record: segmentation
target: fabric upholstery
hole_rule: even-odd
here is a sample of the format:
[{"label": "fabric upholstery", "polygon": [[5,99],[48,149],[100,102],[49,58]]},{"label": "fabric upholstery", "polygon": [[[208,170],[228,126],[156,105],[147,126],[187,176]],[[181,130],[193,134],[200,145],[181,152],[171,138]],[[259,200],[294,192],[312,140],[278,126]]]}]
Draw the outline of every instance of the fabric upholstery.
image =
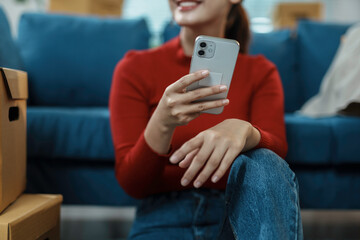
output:
[{"label": "fabric upholstery", "polygon": [[33,158],[29,158],[27,165],[27,182],[26,193],[41,193],[62,194],[64,198],[63,204],[99,205],[118,206],[133,206],[137,204],[137,201],[126,194],[119,185],[115,177],[113,163],[97,163],[90,161],[64,161],[51,159]]},{"label": "fabric upholstery", "polygon": [[332,123],[330,119],[314,119],[297,115],[298,114],[286,114],[285,118],[288,147],[288,153],[286,159],[289,163],[305,164],[316,165],[320,164],[325,165],[330,163],[333,150],[332,146],[333,142],[332,128],[331,125]]},{"label": "fabric upholstery", "polygon": [[166,42],[178,35],[180,31],[180,26],[173,22],[171,22],[167,24],[166,25],[162,33],[163,42]]},{"label": "fabric upholstery", "polygon": [[285,100],[285,112],[293,112],[301,107],[301,103],[300,93],[298,90],[300,83],[299,83],[296,71],[296,46],[295,33],[289,30],[281,30],[268,33],[253,33],[250,48],[248,53],[252,55],[257,54],[261,54],[271,61],[277,66],[282,82],[284,90]]},{"label": "fabric upholstery", "polygon": [[360,195],[360,184],[359,165],[355,166],[333,166],[309,167],[293,166],[293,169],[296,174],[300,187],[300,204],[302,208],[315,209],[359,209]]},{"label": "fabric upholstery", "polygon": [[109,118],[109,112],[106,107],[80,108],[31,107],[30,107],[28,107],[27,114],[27,133],[28,155],[30,157],[57,159],[63,159],[89,161],[114,162],[114,153],[110,129]]},{"label": "fabric upholstery", "polygon": [[289,145],[288,154],[286,158],[288,162],[295,164],[322,165],[331,165],[360,164],[360,137],[360,119],[356,117],[345,117],[341,116],[321,118],[316,119],[295,114],[286,114],[285,118],[286,124],[287,139]]},{"label": "fabric upholstery", "polygon": [[335,145],[334,162],[339,165],[347,163],[348,164],[360,164],[360,117],[336,117],[332,119],[333,134],[335,141]]},{"label": "fabric upholstery", "polygon": [[329,67],[336,53],[342,37],[350,26],[350,25],[333,24],[310,21],[299,21],[297,33],[297,45],[296,47],[297,51],[299,76],[301,84],[299,91],[302,93],[302,103],[303,103],[318,92],[320,87],[321,82]]},{"label": "fabric upholstery", "polygon": [[25,66],[29,76],[29,104],[34,105],[59,106],[107,106],[113,70],[116,64],[129,49],[145,49],[149,47],[149,33],[147,25],[144,19],[128,20],[105,18],[83,17],[66,15],[46,14],[23,14],[19,26],[19,35],[18,40]]},{"label": "fabric upholstery", "polygon": [[0,67],[4,67],[16,69],[22,69],[22,62],[19,51],[12,37],[10,28],[6,15],[1,6],[0,7],[0,61]]}]

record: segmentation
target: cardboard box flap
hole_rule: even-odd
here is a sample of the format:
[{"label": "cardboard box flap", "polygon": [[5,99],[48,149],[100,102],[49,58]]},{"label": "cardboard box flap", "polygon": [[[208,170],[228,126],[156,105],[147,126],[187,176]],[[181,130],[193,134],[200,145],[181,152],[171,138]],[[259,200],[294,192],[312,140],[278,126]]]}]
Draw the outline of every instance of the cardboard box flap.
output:
[{"label": "cardboard box flap", "polygon": [[7,68],[0,68],[0,71],[5,81],[5,83],[6,87],[7,87],[12,99],[27,99],[28,97],[28,88],[27,73],[22,71],[9,69]]},{"label": "cardboard box flap", "polygon": [[8,224],[4,222],[0,222],[0,236],[7,236],[9,235],[8,230]]},{"label": "cardboard box flap", "polygon": [[62,195],[33,194],[23,194],[0,215],[0,240],[5,233],[10,239],[36,239],[55,227],[59,222],[59,208],[62,201]]}]

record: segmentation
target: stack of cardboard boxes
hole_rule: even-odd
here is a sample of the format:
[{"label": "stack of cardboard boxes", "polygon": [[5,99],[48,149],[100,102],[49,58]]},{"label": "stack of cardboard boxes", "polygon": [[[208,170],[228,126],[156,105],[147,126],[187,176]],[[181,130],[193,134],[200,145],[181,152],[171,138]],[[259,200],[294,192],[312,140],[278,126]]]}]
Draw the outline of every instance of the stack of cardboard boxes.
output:
[{"label": "stack of cardboard boxes", "polygon": [[69,0],[50,0],[49,5],[49,11],[51,12],[70,13],[88,15],[110,16],[117,17],[121,15],[122,11],[123,4],[123,0],[75,0],[77,1]]},{"label": "stack of cardboard boxes", "polygon": [[279,2],[275,7],[273,14],[273,24],[276,29],[289,28],[296,28],[298,21],[304,19],[318,20],[322,20],[323,16],[323,6],[322,2]]},{"label": "stack of cardboard boxes", "polygon": [[27,75],[25,72],[8,69],[4,68],[0,68],[0,240],[59,240],[60,207],[62,200],[62,195],[30,194],[23,194],[26,184],[26,101],[28,96]]}]

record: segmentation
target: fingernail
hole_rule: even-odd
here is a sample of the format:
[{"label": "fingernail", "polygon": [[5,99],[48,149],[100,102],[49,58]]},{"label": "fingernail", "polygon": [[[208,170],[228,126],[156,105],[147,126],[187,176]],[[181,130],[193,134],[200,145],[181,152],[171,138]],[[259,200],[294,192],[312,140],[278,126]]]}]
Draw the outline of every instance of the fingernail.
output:
[{"label": "fingernail", "polygon": [[225,99],[221,102],[224,104],[228,104],[229,102],[229,100],[227,99]]},{"label": "fingernail", "polygon": [[201,74],[204,76],[205,76],[210,72],[208,70],[204,70],[204,72],[203,70]]},{"label": "fingernail", "polygon": [[202,182],[198,181],[196,181],[194,185],[196,187],[194,188],[199,188],[202,184]]},{"label": "fingernail", "polygon": [[181,181],[181,185],[184,186],[186,186],[188,184],[188,180],[186,179],[182,179]]},{"label": "fingernail", "polygon": [[228,88],[224,85],[221,85],[220,88],[221,91],[226,90]]},{"label": "fingernail", "polygon": [[218,178],[218,176],[214,176],[212,179],[212,182],[215,183],[217,182]]},{"label": "fingernail", "polygon": [[173,155],[172,155],[169,160],[171,161],[169,162],[176,163],[178,159],[177,156]]}]

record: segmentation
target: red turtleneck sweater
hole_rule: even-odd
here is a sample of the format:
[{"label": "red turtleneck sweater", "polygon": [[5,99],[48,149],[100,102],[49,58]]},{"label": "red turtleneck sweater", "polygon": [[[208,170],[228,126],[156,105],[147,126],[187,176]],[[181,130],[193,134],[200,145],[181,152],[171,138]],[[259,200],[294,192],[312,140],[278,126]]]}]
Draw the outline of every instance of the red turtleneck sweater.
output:
[{"label": "red turtleneck sweater", "polygon": [[[110,96],[110,119],[116,159],[115,170],[117,180],[125,191],[130,195],[136,198],[142,198],[155,193],[170,191],[175,191],[192,188],[192,183],[185,187],[181,187],[180,180],[186,169],[170,164],[167,156],[157,154],[149,147],[144,138],[144,130],[164,91],[167,86],[189,73],[191,58],[184,55],[179,36],[158,48],[140,51],[130,51],[117,65],[114,73]],[[282,85],[276,67],[262,56],[253,57],[240,54],[238,58],[228,96],[230,103],[220,115],[203,114],[185,126],[178,127],[175,131],[172,141],[172,147],[174,151],[184,143],[201,132],[229,118],[241,119],[249,122],[261,132],[261,140],[256,148],[267,148],[272,150],[282,157],[286,156],[287,146],[285,132]],[[216,185],[209,180],[202,186],[206,188],[225,189],[229,171]]]}]

